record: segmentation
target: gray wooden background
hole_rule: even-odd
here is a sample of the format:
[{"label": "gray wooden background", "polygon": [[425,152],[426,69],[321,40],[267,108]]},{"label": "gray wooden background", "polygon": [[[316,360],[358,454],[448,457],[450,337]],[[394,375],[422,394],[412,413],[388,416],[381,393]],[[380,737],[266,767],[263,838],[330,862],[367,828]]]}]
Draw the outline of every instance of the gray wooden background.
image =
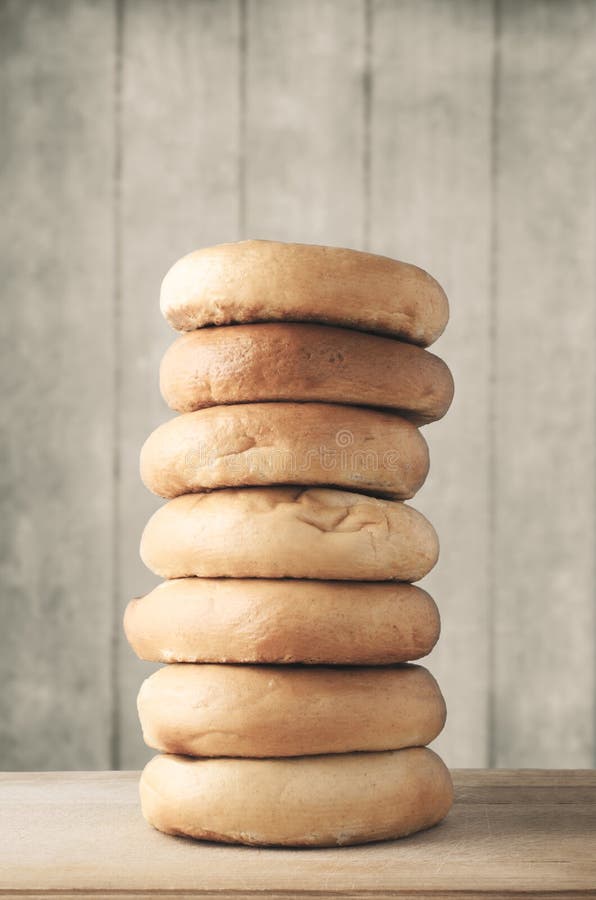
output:
[{"label": "gray wooden background", "polygon": [[428,661],[448,699],[449,725],[437,744],[451,766],[590,767],[595,759],[595,648],[594,583],[596,2],[579,0],[2,0],[0,19],[2,326],[2,566],[0,676],[0,769],[137,768],[147,757],[134,711],[136,690],[149,667],[135,660],[121,633],[125,602],[156,583],[137,558],[141,528],[158,503],[141,486],[136,463],[141,442],[168,413],[157,391],[158,360],[173,336],[158,313],[160,277],[177,257],[197,246],[249,236],[334,243],[386,253],[426,266],[445,286],[452,302],[452,322],[435,349],[453,366],[458,395],[448,419],[427,429],[434,468],[416,503],[436,525],[442,540],[442,559],[427,583],[443,611],[443,640]]}]

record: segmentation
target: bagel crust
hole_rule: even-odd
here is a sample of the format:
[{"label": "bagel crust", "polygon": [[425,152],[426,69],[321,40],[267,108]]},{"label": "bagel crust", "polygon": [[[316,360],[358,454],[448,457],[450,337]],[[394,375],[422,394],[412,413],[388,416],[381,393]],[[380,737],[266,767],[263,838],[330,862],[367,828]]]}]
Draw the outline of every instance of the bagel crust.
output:
[{"label": "bagel crust", "polygon": [[385,257],[348,249],[258,240],[247,240],[198,250],[187,255],[173,265],[163,280],[160,301],[162,313],[173,328],[184,332],[207,326],[270,321],[321,322],[389,335],[423,346],[429,345],[439,337],[448,322],[448,301],[440,285],[426,272],[416,266]]},{"label": "bagel crust", "polygon": [[164,582],[144,597],[132,600],[125,611],[124,626],[127,637],[139,658],[164,663],[176,662],[383,665],[415,660],[429,653],[439,637],[440,621],[437,606],[427,592],[410,584],[391,582],[333,582],[290,580],[182,578]]},{"label": "bagel crust", "polygon": [[413,424],[390,413],[345,406],[314,403],[256,403],[209,408],[176,417],[157,428],[145,443],[141,453],[141,476],[146,486],[155,493],[166,498],[223,487],[282,484],[329,485],[401,499],[411,498],[422,485],[428,472],[429,458],[426,442]]},{"label": "bagel crust", "polygon": [[413,748],[396,751],[282,759],[193,759],[168,755],[155,756],[141,774],[140,791],[143,814],[149,823],[163,832],[206,840],[256,845],[331,846],[355,844],[401,837],[435,825],[446,816],[452,804],[453,788],[448,770],[436,754],[427,748]]},{"label": "bagel crust", "polygon": [[194,756],[275,757],[385,750],[426,745],[439,734],[445,723],[445,703],[435,680],[424,667],[408,664],[392,667],[329,667],[172,664],[159,669],[142,684],[137,703],[144,739],[148,746],[164,752]]},{"label": "bagel crust", "polygon": [[447,364],[430,352],[403,342],[346,329],[313,324],[282,324],[268,323],[203,329],[180,336],[165,353],[160,368],[160,388],[166,403],[177,412],[188,412],[215,405],[272,401],[315,401],[392,409],[420,426],[439,419],[447,412],[453,397],[453,380]]},{"label": "bagel crust", "polygon": [[173,499],[157,510],[146,525],[141,542],[141,557],[149,569],[163,578],[187,577],[280,578],[373,581],[416,581],[428,573],[438,558],[438,541],[435,531],[424,516],[406,504],[354,493],[323,488],[309,489],[286,487],[249,487],[198,494],[187,494]]}]

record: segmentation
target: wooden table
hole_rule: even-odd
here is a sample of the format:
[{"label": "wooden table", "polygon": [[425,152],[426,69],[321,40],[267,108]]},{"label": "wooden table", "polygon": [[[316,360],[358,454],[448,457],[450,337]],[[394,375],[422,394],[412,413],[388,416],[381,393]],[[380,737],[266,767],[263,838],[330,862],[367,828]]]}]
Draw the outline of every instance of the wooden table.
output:
[{"label": "wooden table", "polygon": [[291,900],[295,898],[345,898],[375,900],[390,898],[516,897],[596,897],[596,771],[484,771],[455,771],[456,805],[446,821],[432,830],[400,841],[351,848],[316,850],[259,849],[202,843],[165,836],[153,830],[142,820],[137,797],[137,773],[0,774],[0,898],[74,897],[111,898],[194,898]]}]

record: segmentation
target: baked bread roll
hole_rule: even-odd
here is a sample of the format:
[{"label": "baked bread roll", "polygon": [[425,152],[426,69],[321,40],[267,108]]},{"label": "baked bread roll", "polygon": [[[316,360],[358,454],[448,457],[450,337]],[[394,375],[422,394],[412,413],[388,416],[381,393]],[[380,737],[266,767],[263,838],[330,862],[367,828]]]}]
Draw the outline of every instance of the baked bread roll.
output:
[{"label": "baked bread roll", "polygon": [[271,401],[317,401],[393,409],[417,424],[426,424],[442,417],[449,407],[453,396],[453,380],[446,363],[430,352],[403,342],[350,330],[319,325],[287,324],[256,324],[204,329],[180,336],[166,352],[161,363],[160,384],[163,397],[170,407],[179,412],[189,412],[205,407],[224,404]]},{"label": "baked bread roll", "polygon": [[281,484],[330,485],[402,499],[411,498],[422,485],[428,472],[429,458],[426,442],[415,426],[393,414],[353,407],[314,403],[285,403],[281,402],[218,406],[175,417],[159,427],[150,435],[141,452],[141,476],[146,486],[161,497],[171,498],[187,493],[226,487]]},{"label": "baked bread roll", "polygon": [[426,745],[439,734],[445,723],[445,704],[436,681],[426,669],[418,665],[405,664],[393,667],[323,667],[210,664],[173,664],[161,668],[144,681],[138,695],[137,705],[145,742],[151,747],[165,752],[196,756],[274,757],[384,750]]},{"label": "baked bread roll", "polygon": [[141,542],[141,557],[148,568],[163,578],[178,578],[187,576],[249,578],[309,578],[326,580],[415,581],[427,574],[438,559],[438,541],[435,531],[422,514],[406,504],[338,490],[285,487],[225,488],[213,493],[188,494],[173,499],[157,510],[146,525]]},{"label": "baked bread roll", "polygon": [[423,589],[404,583],[236,579],[183,578],[164,582],[147,595],[129,602],[124,619],[126,636],[139,658],[159,662],[284,663],[384,665],[417,659],[429,653],[439,637],[440,619],[436,604]]},{"label": "baked bread roll", "polygon": [[143,814],[149,823],[162,832],[208,840],[257,845],[324,846],[348,845],[401,837],[436,824],[447,814],[452,804],[453,790],[449,772],[438,756],[428,748],[413,748],[396,751],[282,759],[191,759],[178,756],[155,756],[141,774],[140,791]]},{"label": "baked bread roll", "polygon": [[444,331],[448,318],[448,301],[440,285],[426,272],[418,267],[381,256],[340,248],[255,240],[248,240],[202,249],[189,254],[174,264],[163,280],[160,301],[162,313],[174,329],[186,331],[212,325],[275,321],[316,321],[387,334],[424,346],[432,343]]}]

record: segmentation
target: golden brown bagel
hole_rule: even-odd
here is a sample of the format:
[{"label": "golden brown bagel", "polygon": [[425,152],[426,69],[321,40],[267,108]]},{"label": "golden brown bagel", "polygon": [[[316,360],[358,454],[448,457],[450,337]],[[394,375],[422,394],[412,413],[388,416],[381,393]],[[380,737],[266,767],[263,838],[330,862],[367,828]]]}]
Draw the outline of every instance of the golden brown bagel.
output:
[{"label": "golden brown bagel", "polygon": [[429,461],[427,443],[413,424],[393,414],[368,409],[319,403],[255,403],[214,407],[175,417],[159,427],[150,435],[141,452],[141,476],[147,487],[160,496],[171,498],[187,493],[226,487],[284,484],[329,485],[401,499],[411,498],[422,485],[428,472]]},{"label": "golden brown bagel", "polygon": [[249,487],[222,489],[213,493],[181,495],[162,506],[147,523],[141,541],[141,556],[148,568],[163,578],[178,578],[187,576],[249,578],[310,578],[323,580],[416,581],[429,572],[438,558],[438,541],[435,531],[424,516],[406,504],[328,488]]},{"label": "golden brown bagel", "polygon": [[270,401],[316,401],[392,409],[417,424],[425,424],[443,417],[453,398],[453,380],[446,363],[430,352],[403,342],[350,330],[319,325],[270,323],[202,329],[180,336],[165,353],[160,368],[160,387],[166,403],[177,412],[188,412],[213,405]]},{"label": "golden brown bagel", "polygon": [[447,814],[452,804],[453,790],[449,772],[438,756],[429,749],[414,748],[395,751],[279,759],[200,759],[165,755],[153,757],[141,775],[140,790],[143,813],[148,822],[163,832],[208,840],[256,845],[325,846],[347,845],[401,837],[436,824]]},{"label": "golden brown bagel", "polygon": [[384,750],[426,745],[440,733],[445,721],[445,703],[435,680],[424,667],[408,664],[392,667],[324,667],[209,664],[172,664],[159,669],[142,684],[138,697],[138,710],[145,742],[159,751],[197,756],[274,757]]},{"label": "golden brown bagel", "polygon": [[385,257],[342,248],[258,240],[247,240],[197,250],[177,261],[167,273],[162,283],[160,303],[163,315],[174,329],[187,331],[211,325],[274,321],[322,322],[390,335],[424,346],[431,344],[443,332],[448,320],[448,301],[440,285],[426,272],[416,266]]},{"label": "golden brown bagel", "polygon": [[179,578],[164,582],[144,597],[130,601],[123,623],[128,640],[139,657],[157,662],[284,663],[370,665],[388,664],[415,660],[429,653],[439,637],[440,619],[436,604],[424,590],[406,583],[244,579]]}]

